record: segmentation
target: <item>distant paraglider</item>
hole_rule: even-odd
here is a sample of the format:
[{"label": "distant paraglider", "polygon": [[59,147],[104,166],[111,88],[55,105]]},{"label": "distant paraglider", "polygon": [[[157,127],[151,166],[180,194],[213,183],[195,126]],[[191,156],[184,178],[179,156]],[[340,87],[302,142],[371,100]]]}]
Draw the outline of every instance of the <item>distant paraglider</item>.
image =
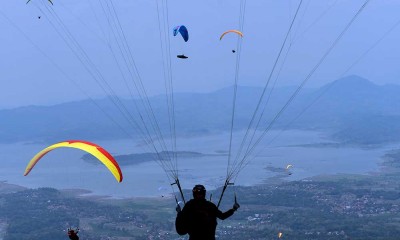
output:
[{"label": "distant paraglider", "polygon": [[[50,2],[53,6],[53,2],[50,0],[47,1]],[[27,4],[32,0],[29,0],[25,3]]]},{"label": "distant paraglider", "polygon": [[[179,34],[181,35],[185,43],[186,42],[189,40],[189,34],[187,28],[183,25],[178,25],[180,26],[176,26],[173,30],[173,36],[177,36]],[[181,55],[177,55],[177,58],[183,59],[187,59],[188,57],[184,54],[179,54]]]},{"label": "distant paraglider", "polygon": [[[241,37],[243,37],[243,33],[241,31],[235,30],[228,30],[221,34],[220,39],[221,41],[225,35],[229,33],[234,33]],[[236,53],[236,50],[234,49],[232,49],[232,53]]]},{"label": "distant paraglider", "polygon": [[121,170],[118,164],[114,158],[106,150],[99,146],[93,143],[88,142],[79,140],[69,140],[71,141],[66,141],[54,144],[44,149],[34,156],[30,161],[25,169],[24,176],[28,175],[33,168],[41,158],[49,152],[57,148],[64,147],[76,148],[85,151],[89,153],[95,157],[105,165],[114,176],[118,182],[121,182],[123,178]]},{"label": "distant paraglider", "polygon": [[290,169],[294,166],[290,164],[288,164],[285,169],[288,174],[288,175],[292,175],[292,171],[291,173],[289,169]]},{"label": "distant paraglider", "polygon": [[158,191],[160,194],[163,199],[167,194],[167,188],[163,187],[164,186],[160,186],[158,189]]}]

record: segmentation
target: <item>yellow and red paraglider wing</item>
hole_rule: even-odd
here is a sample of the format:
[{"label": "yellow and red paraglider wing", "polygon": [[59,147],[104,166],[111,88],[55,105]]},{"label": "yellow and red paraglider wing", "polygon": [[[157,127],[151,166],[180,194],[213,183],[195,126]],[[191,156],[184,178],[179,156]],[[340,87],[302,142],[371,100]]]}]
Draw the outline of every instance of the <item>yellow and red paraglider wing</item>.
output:
[{"label": "yellow and red paraglider wing", "polygon": [[227,31],[221,34],[223,35],[220,36],[220,40],[222,40],[222,39],[226,34],[231,33],[235,33],[239,35],[241,36],[239,37],[243,37],[243,33],[237,30],[229,30]]},{"label": "yellow and red paraglider wing", "polygon": [[118,182],[121,182],[123,178],[121,170],[118,164],[114,158],[106,150],[99,146],[93,143],[85,141],[75,140],[69,140],[71,141],[66,141],[55,144],[48,147],[44,149],[34,156],[30,161],[25,169],[24,176],[28,175],[32,169],[41,158],[49,152],[56,148],[65,147],[76,148],[85,151],[89,153],[95,157],[105,165],[114,176]]}]

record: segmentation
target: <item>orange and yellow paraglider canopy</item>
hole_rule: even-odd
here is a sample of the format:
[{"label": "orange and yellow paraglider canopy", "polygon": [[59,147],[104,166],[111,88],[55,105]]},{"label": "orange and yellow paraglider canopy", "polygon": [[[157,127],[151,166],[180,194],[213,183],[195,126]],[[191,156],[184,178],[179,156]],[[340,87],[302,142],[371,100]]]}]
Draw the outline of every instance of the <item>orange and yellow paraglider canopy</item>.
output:
[{"label": "orange and yellow paraglider canopy", "polygon": [[220,40],[222,40],[222,39],[226,34],[231,33],[235,33],[239,35],[241,37],[243,37],[243,33],[237,30],[229,30],[227,31],[221,34],[223,35],[220,36]]}]

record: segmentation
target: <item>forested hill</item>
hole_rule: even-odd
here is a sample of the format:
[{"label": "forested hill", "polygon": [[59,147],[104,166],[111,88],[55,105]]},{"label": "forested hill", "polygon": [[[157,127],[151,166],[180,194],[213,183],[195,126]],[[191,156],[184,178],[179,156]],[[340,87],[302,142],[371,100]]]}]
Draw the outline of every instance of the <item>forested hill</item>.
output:
[{"label": "forested hill", "polygon": [[[317,89],[304,88],[278,119],[272,127],[281,129],[285,128],[327,131],[335,138],[346,142],[366,144],[383,143],[400,140],[400,136],[396,133],[400,128],[400,85],[376,85],[366,79],[356,76],[349,76],[335,81]],[[128,134],[136,136],[137,134],[118,111],[116,107],[106,98],[93,101],[89,100],[69,102],[52,106],[29,106],[10,109],[0,111],[0,142],[29,141],[58,141],[62,139],[107,139],[126,138]],[[174,93],[176,127],[178,135],[191,135],[206,134],[224,131],[229,131],[232,111],[233,86],[208,93]],[[263,88],[243,87],[238,88],[235,115],[235,130],[246,129],[259,100]],[[266,127],[269,120],[274,118],[295,91],[296,87],[274,88],[267,104],[263,100],[260,109],[264,109],[264,117],[260,126]],[[149,99],[161,129],[165,132],[169,131],[168,114],[165,96],[156,96]],[[133,110],[136,103],[140,106],[140,100],[123,100],[125,106],[132,111],[132,115],[138,122],[140,115]],[[267,97],[272,89],[267,89]],[[139,112],[145,116],[143,109]],[[121,127],[128,130],[122,131]]]}]

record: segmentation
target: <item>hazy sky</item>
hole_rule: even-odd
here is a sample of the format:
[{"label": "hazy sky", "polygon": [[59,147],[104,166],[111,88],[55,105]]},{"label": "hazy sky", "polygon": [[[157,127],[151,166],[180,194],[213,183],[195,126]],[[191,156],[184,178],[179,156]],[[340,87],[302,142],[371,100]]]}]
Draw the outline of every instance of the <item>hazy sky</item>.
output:
[{"label": "hazy sky", "polygon": [[[94,65],[116,94],[128,95],[123,79],[108,44],[114,49],[118,47],[111,37],[112,28],[107,27],[107,15],[103,12],[101,2],[96,0],[53,0],[54,7],[45,0],[33,0],[27,5],[24,0],[3,1],[0,10],[0,77],[2,84],[0,91],[0,109],[33,104],[51,104],[86,98],[86,94],[95,98],[105,95],[86,69]],[[172,73],[175,92],[207,92],[232,85],[234,81],[236,54],[230,51],[236,47],[236,37],[231,35],[220,41],[219,37],[226,29],[239,29],[239,0],[209,0],[197,1],[169,0],[168,5],[168,16]],[[288,42],[291,46],[277,85],[295,85],[300,83],[315,65],[364,2],[364,0],[304,0]],[[264,86],[299,2],[298,0],[248,0],[245,8],[242,51],[240,64],[239,85]],[[146,90],[151,95],[165,92],[162,52],[168,48],[161,48],[160,34],[157,11],[157,3],[161,6],[161,0],[114,0],[114,5],[128,44]],[[308,88],[320,86],[341,76],[347,68],[400,20],[400,0],[372,0],[307,84]],[[400,73],[398,65],[400,61],[400,28],[395,28],[347,73],[360,75],[378,84],[398,83]],[[185,44],[181,38],[172,36],[173,26],[184,24],[189,30],[190,40]],[[74,40],[82,49],[81,53],[87,54],[90,64],[80,62],[67,44],[74,44]],[[186,60],[177,59],[176,55],[183,53],[190,57]],[[51,7],[55,15],[47,15],[45,4]],[[57,32],[64,36],[69,32],[73,38],[65,41]],[[167,23],[161,14],[162,23]]]}]

